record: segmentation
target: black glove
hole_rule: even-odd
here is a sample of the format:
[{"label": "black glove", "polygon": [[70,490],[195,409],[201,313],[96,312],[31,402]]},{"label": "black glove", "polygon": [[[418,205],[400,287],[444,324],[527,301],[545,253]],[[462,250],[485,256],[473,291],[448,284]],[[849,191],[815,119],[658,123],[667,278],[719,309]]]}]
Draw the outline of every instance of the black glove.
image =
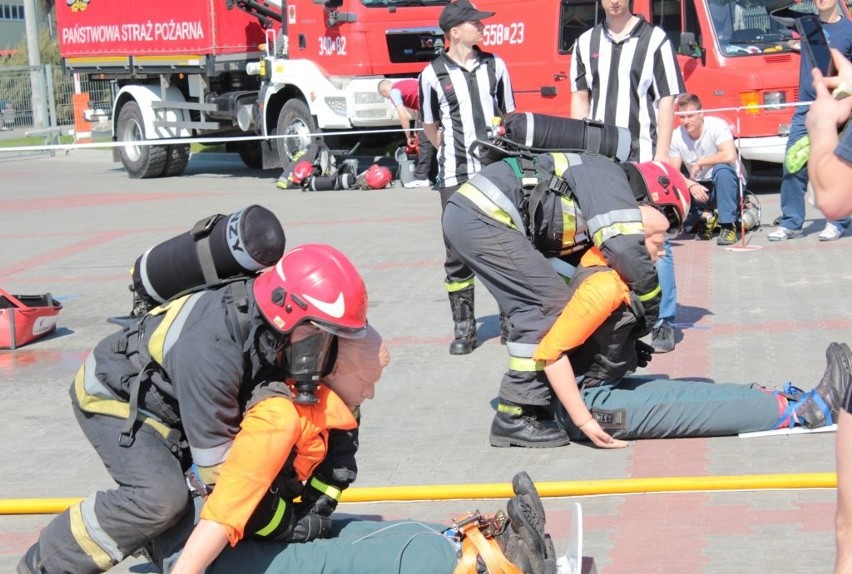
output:
[{"label": "black glove", "polygon": [[631,335],[637,339],[645,336],[651,332],[659,317],[660,308],[662,296],[659,294],[652,298],[643,302],[639,300],[635,292],[630,291],[630,306],[638,322],[637,326],[631,331]]},{"label": "black glove", "polygon": [[638,366],[643,368],[647,366],[651,360],[654,351],[653,347],[640,340],[636,340],[635,344]]},{"label": "black glove", "polygon": [[292,542],[307,542],[315,539],[328,537],[331,530],[331,518],[313,512],[309,512],[297,518],[292,534],[289,539]]}]

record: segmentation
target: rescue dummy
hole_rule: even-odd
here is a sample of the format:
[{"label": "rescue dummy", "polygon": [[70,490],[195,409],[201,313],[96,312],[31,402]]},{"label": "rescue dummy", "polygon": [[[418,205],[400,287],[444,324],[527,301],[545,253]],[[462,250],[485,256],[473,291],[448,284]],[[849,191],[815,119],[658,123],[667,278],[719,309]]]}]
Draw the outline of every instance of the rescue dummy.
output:
[{"label": "rescue dummy", "polygon": [[[831,343],[826,350],[827,367],[822,378],[813,390],[804,391],[788,384],[782,391],[736,383],[715,384],[704,381],[674,380],[629,375],[639,367],[647,366],[652,357],[652,347],[639,340],[638,320],[627,285],[609,265],[600,249],[594,247],[584,254],[570,285],[570,298],[559,318],[536,350],[534,359],[545,362],[544,370],[569,419],[565,423],[572,438],[590,440],[600,448],[617,448],[626,446],[624,439],[720,436],[804,425],[810,429],[832,424],[837,419],[838,409],[852,377],[852,354],[845,344]],[[677,231],[655,207],[644,205],[640,207],[648,251],[654,260],[662,249],[666,231]]]},{"label": "rescue dummy", "polygon": [[[668,198],[663,208],[673,220],[689,210],[689,194],[681,174],[664,163],[619,164],[600,155],[575,153],[552,153],[510,158],[490,164],[460,187],[450,200],[443,216],[444,237],[496,299],[500,309],[508,318],[507,348],[510,364],[500,384],[498,410],[493,420],[489,438],[491,446],[556,447],[570,443],[567,434],[555,421],[551,407],[552,396],[547,380],[532,354],[569,299],[566,278],[570,277],[582,254],[593,245],[599,247],[628,286],[641,319],[636,330],[646,335],[657,320],[661,293],[655,266],[643,245],[643,233],[636,200],[655,202]],[[464,315],[475,329],[472,300]]]},{"label": "rescue dummy", "polygon": [[[306,244],[285,253],[275,266],[255,277],[188,294],[149,311],[139,320],[101,341],[86,360],[70,389],[73,409],[79,424],[118,486],[95,494],[53,519],[20,562],[18,572],[81,574],[106,571],[132,553],[147,547],[178,522],[193,506],[188,480],[197,492],[211,491],[203,510],[232,544],[249,535],[286,540],[299,533],[304,539],[321,535],[339,494],[356,476],[354,454],[357,447],[357,417],[347,405],[347,397],[339,397],[320,381],[333,372],[339,339],[358,339],[367,335],[367,293],[360,274],[342,252],[328,245]],[[256,447],[276,448],[279,459],[272,469],[266,460],[245,455]],[[254,512],[263,500],[276,507],[271,518]],[[292,499],[302,495],[302,507],[294,507]],[[287,457],[286,448],[298,450],[298,455]],[[303,516],[319,514],[302,524]]]},{"label": "rescue dummy", "polygon": [[[365,520],[352,517],[335,521],[330,538],[315,540],[309,544],[293,544],[247,540],[232,548],[226,548],[206,570],[208,574],[230,574],[236,572],[247,574],[330,574],[334,573],[363,574],[557,574],[555,552],[549,535],[545,534],[546,518],[544,508],[534,484],[526,472],[519,472],[512,480],[514,494],[505,507],[492,514],[472,512],[454,518],[451,525],[420,522],[412,519],[392,522]],[[168,562],[163,566],[166,574],[185,572],[178,566],[172,569]]]}]

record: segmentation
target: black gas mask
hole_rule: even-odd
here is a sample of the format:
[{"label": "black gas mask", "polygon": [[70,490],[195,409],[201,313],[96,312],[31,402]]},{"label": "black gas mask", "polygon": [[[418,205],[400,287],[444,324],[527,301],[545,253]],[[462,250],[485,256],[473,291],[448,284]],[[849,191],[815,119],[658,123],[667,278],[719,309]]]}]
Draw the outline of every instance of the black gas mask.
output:
[{"label": "black gas mask", "polygon": [[297,394],[293,401],[299,404],[312,405],[318,401],[315,392],[320,378],[328,374],[333,366],[336,354],[336,336],[323,330],[311,323],[306,323],[299,326],[291,333],[289,345],[284,349],[285,366],[289,376],[295,381]]}]

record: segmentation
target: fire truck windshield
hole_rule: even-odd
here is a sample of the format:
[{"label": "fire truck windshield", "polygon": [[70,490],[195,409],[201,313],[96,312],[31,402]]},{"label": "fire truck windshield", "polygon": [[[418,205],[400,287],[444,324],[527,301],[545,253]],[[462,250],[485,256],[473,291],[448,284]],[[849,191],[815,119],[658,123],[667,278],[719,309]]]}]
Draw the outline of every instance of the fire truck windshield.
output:
[{"label": "fire truck windshield", "polygon": [[[769,16],[767,6],[772,0],[708,0],[708,8],[719,45],[724,56],[742,56],[778,52],[789,52],[791,48],[788,42],[793,36],[791,30]],[[813,2],[806,0],[795,5],[795,10],[807,13],[814,11]]]}]

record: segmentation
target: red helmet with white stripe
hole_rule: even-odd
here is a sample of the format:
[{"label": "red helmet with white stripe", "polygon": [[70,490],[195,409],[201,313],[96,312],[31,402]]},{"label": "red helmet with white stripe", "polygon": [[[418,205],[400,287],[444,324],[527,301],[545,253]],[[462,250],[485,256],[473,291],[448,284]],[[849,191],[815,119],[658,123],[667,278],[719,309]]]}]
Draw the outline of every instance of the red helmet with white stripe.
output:
[{"label": "red helmet with white stripe", "polygon": [[645,197],[642,199],[635,188],[636,183],[628,168],[627,173],[637,198],[658,208],[668,218],[670,226],[668,231],[671,233],[680,231],[690,210],[691,198],[686,182],[682,174],[668,163],[652,161],[640,163],[625,164],[625,166],[633,167],[640,176],[644,187]]},{"label": "red helmet with white stripe", "polygon": [[267,270],[254,280],[253,291],[257,304],[265,320],[277,330],[286,334],[302,323],[309,322],[326,331],[347,338],[359,338],[365,336],[368,299],[365,284],[352,262],[336,248],[323,244],[304,244],[284,254],[275,266]]}]

